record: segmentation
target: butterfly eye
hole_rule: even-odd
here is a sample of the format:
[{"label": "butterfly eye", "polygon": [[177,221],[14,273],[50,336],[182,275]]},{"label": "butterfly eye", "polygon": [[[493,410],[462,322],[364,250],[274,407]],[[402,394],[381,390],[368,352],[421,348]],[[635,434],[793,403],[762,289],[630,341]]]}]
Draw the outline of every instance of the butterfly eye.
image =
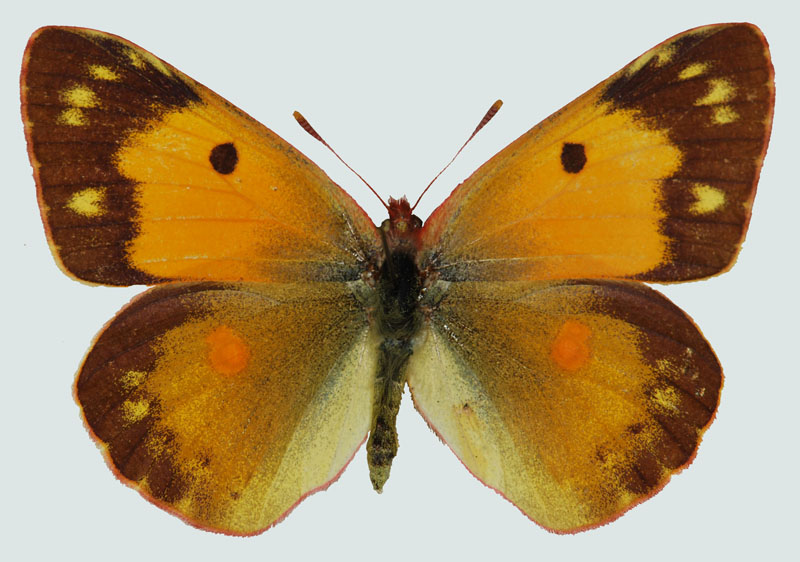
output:
[{"label": "butterfly eye", "polygon": [[582,170],[585,165],[587,160],[584,145],[576,143],[564,143],[561,154],[561,161],[563,169],[567,172],[572,174],[576,174]]},{"label": "butterfly eye", "polygon": [[238,162],[238,154],[234,144],[229,142],[217,145],[210,152],[209,160],[214,170],[221,174],[227,175],[233,172]]},{"label": "butterfly eye", "polygon": [[423,224],[421,219],[415,215],[412,215],[411,220],[413,229],[418,229],[422,228],[422,224]]}]

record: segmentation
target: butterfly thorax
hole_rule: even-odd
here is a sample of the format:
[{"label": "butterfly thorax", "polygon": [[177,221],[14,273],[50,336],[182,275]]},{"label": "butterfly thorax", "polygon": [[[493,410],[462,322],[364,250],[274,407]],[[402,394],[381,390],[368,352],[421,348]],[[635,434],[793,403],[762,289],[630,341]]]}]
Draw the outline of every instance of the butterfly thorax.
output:
[{"label": "butterfly thorax", "polygon": [[416,258],[422,221],[412,213],[408,200],[404,197],[399,200],[389,198],[389,218],[382,223],[380,231],[384,253],[384,258],[379,268],[377,287],[380,301],[380,305],[377,320],[382,335],[390,339],[407,340],[414,335],[418,326],[416,317],[420,293],[422,288],[420,271],[416,263]]},{"label": "butterfly thorax", "polygon": [[367,448],[370,476],[375,490],[380,492],[389,475],[392,461],[397,452],[398,441],[395,423],[406,379],[405,369],[412,352],[412,340],[419,330],[422,320],[419,304],[422,287],[422,277],[416,262],[417,243],[421,221],[411,213],[407,199],[398,200],[390,199],[390,217],[379,227],[384,249],[384,258],[378,272],[376,288],[379,302],[375,312],[375,321],[381,337],[378,370],[375,383],[372,426]]}]

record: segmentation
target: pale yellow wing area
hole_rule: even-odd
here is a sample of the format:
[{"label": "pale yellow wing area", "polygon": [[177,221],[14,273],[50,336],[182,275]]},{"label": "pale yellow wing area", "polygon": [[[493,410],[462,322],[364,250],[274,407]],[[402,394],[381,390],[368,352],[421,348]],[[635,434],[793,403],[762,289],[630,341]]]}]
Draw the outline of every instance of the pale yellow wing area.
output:
[{"label": "pale yellow wing area", "polygon": [[277,522],[307,495],[326,486],[340,474],[369,431],[377,347],[364,312],[345,283],[266,284],[174,284],[155,288],[134,299],[99,335],[79,373],[74,390],[87,424],[117,476],[151,501],[196,526],[215,531],[242,535],[259,533]]},{"label": "pale yellow wing area", "polygon": [[380,248],[374,226],[358,205],[317,167],[291,145],[216,94],[143,49],[119,37],[87,29],[50,27],[37,30],[26,49],[21,80],[23,115],[31,160],[35,171],[42,214],[53,251],[65,271],[78,278],[104,284],[121,285],[179,280],[255,281],[350,280],[357,279],[368,259]]},{"label": "pale yellow wing area", "polygon": [[521,280],[587,278],[623,278],[656,281],[677,281],[706,277],[727,269],[736,257],[748,224],[752,202],[771,127],[774,98],[773,74],[766,42],[757,27],[747,24],[707,26],[680,34],[651,50],[514,141],[464,181],[426,223],[423,233],[424,263],[446,280]]},{"label": "pale yellow wing area", "polygon": [[692,460],[702,434],[714,416],[722,383],[721,368],[712,350],[689,318],[659,293],[637,283],[590,281],[524,283],[494,282],[442,283],[429,294],[429,321],[408,366],[408,381],[416,408],[476,477],[505,496],[535,522],[555,532],[573,532],[606,523],[661,489],[673,474]]}]

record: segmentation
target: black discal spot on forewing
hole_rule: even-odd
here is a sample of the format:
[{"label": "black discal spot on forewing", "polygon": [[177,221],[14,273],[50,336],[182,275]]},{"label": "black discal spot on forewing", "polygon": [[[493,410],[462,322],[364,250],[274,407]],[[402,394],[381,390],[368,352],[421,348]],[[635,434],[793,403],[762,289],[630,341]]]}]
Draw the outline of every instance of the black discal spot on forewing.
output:
[{"label": "black discal spot on forewing", "polygon": [[209,160],[214,170],[221,174],[229,174],[233,172],[238,162],[238,153],[233,143],[223,143],[214,147],[210,153]]},{"label": "black discal spot on forewing", "polygon": [[569,173],[576,174],[582,170],[585,165],[587,160],[586,158],[584,145],[575,143],[564,143],[561,154],[561,161],[563,169]]}]

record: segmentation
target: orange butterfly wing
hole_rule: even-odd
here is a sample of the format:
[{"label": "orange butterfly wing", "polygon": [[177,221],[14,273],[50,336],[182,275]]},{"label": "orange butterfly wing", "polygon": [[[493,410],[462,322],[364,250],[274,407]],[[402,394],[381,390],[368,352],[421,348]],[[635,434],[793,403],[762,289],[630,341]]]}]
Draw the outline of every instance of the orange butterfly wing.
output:
[{"label": "orange butterfly wing", "polygon": [[771,125],[773,98],[772,69],[764,38],[754,25],[734,24],[700,28],[677,36],[650,51],[512,143],[460,185],[426,223],[422,233],[422,255],[433,283],[422,303],[429,320],[409,364],[408,380],[416,407],[474,475],[504,495],[536,522],[556,532],[574,532],[606,523],[661,489],[674,472],[689,464],[716,409],[722,382],[722,370],[708,343],[687,316],[658,293],[630,280],[681,281],[717,274],[732,264],[744,236]]},{"label": "orange butterfly wing", "polygon": [[409,364],[408,380],[416,408],[476,477],[505,496],[537,523],[555,532],[574,532],[606,523],[661,489],[674,471],[691,462],[701,436],[715,413],[722,381],[721,368],[711,348],[688,317],[660,294],[638,283],[603,281],[543,282],[453,282],[442,301],[432,308],[430,325]]},{"label": "orange butterfly wing", "polygon": [[744,236],[771,127],[774,98],[773,72],[765,39],[757,28],[748,24],[705,26],[679,35],[654,48],[513,142],[463,182],[427,221],[423,235],[427,263],[436,268],[443,279],[508,279],[626,278],[660,282],[702,278],[724,271],[734,261]]},{"label": "orange butterfly wing", "polygon": [[371,221],[352,199],[291,145],[214,93],[156,57],[119,37],[86,29],[49,27],[40,29],[31,37],[24,57],[22,79],[23,118],[43,217],[53,253],[66,272],[82,280],[111,285],[150,284],[171,280],[288,281],[302,279],[351,280],[357,278],[366,260],[378,250],[378,239]]},{"label": "orange butterfly wing", "polygon": [[369,330],[363,306],[355,300],[346,284],[325,282],[289,284],[175,283],[156,287],[134,299],[101,331],[82,366],[74,389],[88,425],[117,476],[153,502],[201,528],[243,536],[261,532],[282,519],[302,498],[335,480],[365,439],[371,418],[373,378],[377,368],[374,335]]},{"label": "orange butterfly wing", "polygon": [[307,495],[336,479],[370,429],[376,346],[362,299],[370,290],[359,278],[380,247],[374,225],[352,199],[293,147],[206,88],[122,38],[90,30],[70,28],[42,28],[33,35],[25,52],[22,76],[23,116],[43,220],[53,253],[67,273],[82,280],[112,285],[164,283],[135,299],[104,328],[87,355],[76,380],[75,393],[88,426],[116,475],[151,501],[199,527],[232,534],[256,534],[277,522]]}]

